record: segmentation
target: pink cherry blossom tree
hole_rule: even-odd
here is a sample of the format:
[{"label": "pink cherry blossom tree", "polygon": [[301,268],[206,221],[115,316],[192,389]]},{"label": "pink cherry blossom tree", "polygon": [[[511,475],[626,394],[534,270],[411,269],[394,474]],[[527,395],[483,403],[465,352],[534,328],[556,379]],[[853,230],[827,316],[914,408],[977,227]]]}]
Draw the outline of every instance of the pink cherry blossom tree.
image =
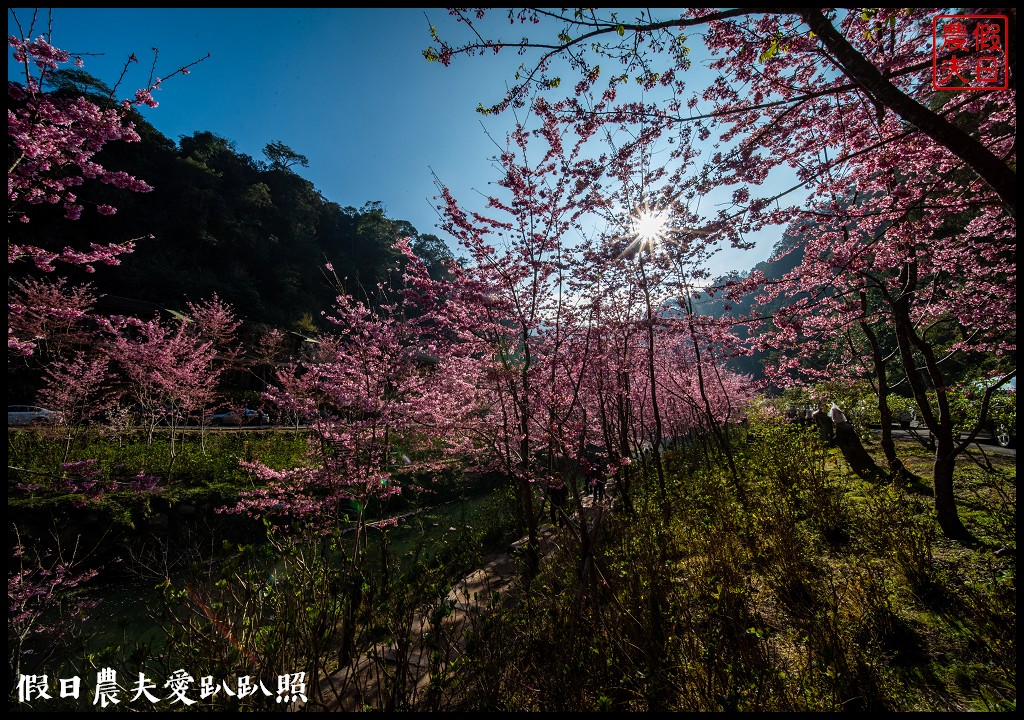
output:
[{"label": "pink cherry blossom tree", "polygon": [[[8,127],[10,152],[8,182],[8,221],[30,222],[29,206],[43,204],[62,205],[69,220],[79,219],[84,208],[73,189],[90,180],[138,192],[148,192],[152,189],[147,183],[123,172],[108,170],[92,159],[106,144],[116,141],[136,142],[140,139],[130,118],[132,109],[141,106],[158,107],[153,95],[165,80],[179,74],[187,74],[199,60],[177,69],[165,78],[151,76],[148,86],[137,90],[132,97],[112,102],[110,107],[102,108],[83,97],[62,97],[47,90],[49,79],[60,67],[69,63],[82,68],[83,60],[51,45],[48,31],[31,39],[38,17],[34,14],[29,27],[23,28],[16,14],[11,15],[22,30],[21,36],[10,35],[8,41],[15,61],[23,67],[22,82],[8,82]],[[52,270],[57,261],[79,264],[105,263],[116,264],[117,256],[131,250],[131,244],[109,244],[84,251],[67,248],[47,250],[37,246],[9,247],[9,263],[24,258],[32,260],[41,270]],[[112,206],[96,206],[97,213],[109,215],[117,211]],[[125,70],[139,59],[133,54],[126,62]]]},{"label": "pink cherry blossom tree", "polygon": [[[801,264],[784,279],[766,290],[764,300],[805,292],[806,296],[775,314],[770,331],[759,335],[764,346],[793,351],[787,378],[807,367],[800,359],[820,358],[823,352],[836,351],[835,361],[824,367],[803,370],[805,377],[869,377],[874,381],[883,425],[883,445],[891,470],[900,469],[891,438],[887,398],[893,386],[902,384],[916,400],[920,418],[935,440],[934,480],[937,519],[945,534],[961,537],[965,532],[957,513],[953,485],[954,459],[966,449],[973,437],[961,439],[950,410],[948,394],[949,378],[942,361],[954,358],[965,364],[1014,350],[1013,286],[995,291],[1016,277],[1015,259],[1009,244],[992,244],[989,236],[1010,237],[1016,224],[1006,213],[994,215],[961,198],[956,186],[947,187],[945,203],[922,208],[923,189],[918,190],[918,182],[927,183],[934,194],[943,184],[927,166],[899,181],[910,193],[889,192],[816,221]],[[950,231],[966,224],[969,229],[961,235]],[[864,339],[858,343],[851,331],[859,329]]]},{"label": "pink cherry blossom tree", "polygon": [[71,286],[63,277],[53,280],[28,278],[22,279],[12,278],[9,285],[8,337],[10,354],[21,357],[25,363],[41,347],[46,357],[61,357],[67,349],[84,342],[86,333],[83,322],[89,315],[96,300],[89,285]]},{"label": "pink cherry blossom tree", "polygon": [[46,557],[24,546],[15,527],[15,543],[12,557],[9,561],[8,588],[8,640],[9,667],[15,678],[23,672],[29,651],[44,638],[49,641],[34,651],[39,655],[32,667],[44,667],[51,654],[47,649],[78,632],[98,603],[82,598],[83,586],[97,574],[96,569],[77,570],[77,548],[67,558],[58,552],[56,557]]},{"label": "pink cherry blossom tree", "polygon": [[[257,464],[249,466],[261,483],[260,489],[246,494],[230,511],[271,518],[278,525],[319,531],[336,527],[353,507],[359,508],[355,519],[356,547],[367,529],[366,506],[398,494],[415,473],[435,469],[458,462],[468,448],[463,422],[473,409],[472,384],[464,381],[466,347],[451,352],[452,336],[444,318],[435,314],[443,285],[430,279],[426,269],[403,240],[396,246],[407,264],[407,288],[379,286],[379,303],[373,308],[343,293],[338,295],[334,313],[327,316],[335,330],[318,336],[314,356],[280,371],[266,394],[271,403],[307,421],[314,439],[309,466],[280,472]],[[413,306],[396,302],[395,292],[417,297],[417,315],[411,316],[404,310]]]},{"label": "pink cherry blossom tree", "polygon": [[[674,403],[669,414],[661,407],[664,357],[681,331],[707,359],[685,366],[698,377],[693,387],[675,378],[677,394],[695,387],[707,427],[719,427],[724,420],[719,408],[711,408],[711,379],[721,375],[710,347],[723,342],[723,333],[695,322],[685,327],[671,320],[671,301],[692,291],[682,281],[696,278],[713,245],[709,232],[686,233],[693,216],[686,214],[686,196],[695,188],[678,169],[666,169],[650,161],[657,134],[629,112],[608,108],[607,136],[597,134],[598,123],[581,122],[574,103],[550,105],[539,99],[531,108],[540,126],[530,133],[521,123],[509,137],[508,150],[499,156],[501,193],[487,199],[487,211],[470,212],[441,185],[445,229],[458,238],[472,258],[464,271],[483,286],[487,302],[475,314],[491,322],[479,335],[486,341],[491,368],[479,376],[493,399],[493,431],[485,445],[492,449],[495,462],[515,486],[528,538],[536,525],[534,490],[559,473],[571,477],[591,444],[600,444],[602,473],[616,476],[615,489],[628,507],[635,459],[656,478],[666,513],[669,508],[665,472],[660,460],[666,427],[683,428],[691,418],[676,414],[684,406]],[[661,191],[664,200],[656,214],[671,222],[652,232],[671,242],[671,252],[654,253],[654,240],[634,211]],[[588,241],[587,230],[595,220],[605,220],[612,229]],[[619,144],[609,131],[614,128],[627,139]],[[718,384],[733,391],[736,384]],[[681,242],[693,234],[699,240]]]},{"label": "pink cherry blossom tree", "polygon": [[[87,209],[77,190],[90,181],[138,192],[149,192],[151,186],[127,173],[106,168],[95,160],[95,155],[111,142],[140,140],[131,119],[134,108],[157,105],[153,95],[163,81],[152,74],[146,86],[120,102],[113,95],[102,107],[89,99],[52,92],[48,85],[53,73],[69,62],[82,67],[82,61],[51,45],[49,27],[37,35],[38,12],[25,24],[15,9],[8,16],[20,32],[7,38],[14,60],[23,67],[21,82],[8,82],[8,223],[29,223],[36,208],[42,205],[59,206],[69,221],[77,220]],[[41,281],[35,276],[52,273],[63,265],[78,265],[91,272],[96,263],[118,265],[121,256],[133,249],[135,240],[91,244],[87,247],[54,246],[41,236],[28,243],[8,242],[8,353],[24,359],[43,348],[49,366],[42,398],[61,409],[69,428],[104,406],[103,396],[108,378],[107,359],[89,351],[90,340],[83,330],[94,300],[89,287],[70,287],[64,279]],[[20,674],[25,645],[34,635],[58,639],[85,619],[91,605],[80,598],[81,585],[95,575],[95,570],[77,571],[75,557],[45,558],[42,548],[29,552],[17,536],[8,572],[10,668]],[[156,480],[142,475],[126,483],[101,479],[91,459],[74,465],[64,464],[60,478],[62,490],[89,499],[101,496],[105,487],[140,492],[152,490]],[[120,359],[125,367],[136,369],[133,358],[125,354],[127,338],[119,338],[112,356]],[[92,208],[100,215],[113,215],[117,210],[106,204]],[[188,74],[191,63],[167,75]],[[55,611],[63,621],[50,624]],[[124,68],[138,61],[132,54]]]},{"label": "pink cherry blossom tree", "polygon": [[[65,643],[81,641],[86,622],[100,602],[88,594],[88,583],[100,573],[98,568],[89,566],[77,541],[69,552],[56,534],[50,544],[37,537],[26,547],[16,520],[11,526],[13,541],[8,568],[8,642],[9,668],[16,677],[29,666],[34,670],[45,670],[47,663],[55,659]],[[161,489],[156,478],[140,473],[132,478],[118,479],[104,476],[94,460],[62,464],[60,475],[40,482],[17,482],[10,485],[9,494],[45,492],[50,495],[70,496],[77,506],[84,507],[101,500],[106,492],[159,493]]]},{"label": "pink cherry blossom tree", "polygon": [[[493,11],[453,9],[453,34],[463,33],[465,41],[448,42],[435,27],[433,34],[436,45],[424,50],[425,59],[448,65],[457,60],[514,51],[526,56],[523,66],[498,102],[478,108],[485,115],[523,107],[535,91],[581,95],[595,88],[606,94],[625,91],[632,84],[646,91],[664,87],[670,91],[634,104],[634,111],[667,128],[695,125],[706,139],[716,132],[725,143],[738,140],[734,151],[723,150],[712,158],[715,171],[735,174],[731,180],[749,185],[737,199],[752,214],[764,213],[771,198],[751,202],[751,189],[762,185],[770,169],[787,163],[800,167],[801,180],[840,173],[845,162],[875,149],[898,148],[901,140],[920,135],[966,167],[987,187],[995,201],[1015,216],[1015,172],[1005,159],[1013,143],[1013,133],[1004,131],[996,146],[957,125],[947,108],[939,111],[920,99],[931,92],[933,63],[949,59],[950,49],[937,48],[933,58],[933,8],[858,8],[838,10],[780,8],[736,9],[689,8],[680,13],[639,11],[630,18],[615,10],[510,8],[504,11],[510,24],[523,26],[525,33],[508,42],[494,37]],[[846,132],[845,125],[824,123],[844,115],[857,114],[880,125],[887,116],[898,118],[905,126],[899,133],[864,137],[856,155],[823,152],[835,132]],[[686,85],[695,75],[693,35],[702,30],[711,70],[720,72],[692,94]],[[1001,119],[1014,106],[1013,92],[1002,94],[980,92],[953,101],[983,105]],[[779,152],[763,153],[760,141],[786,137],[791,141]],[[580,77],[577,85],[562,83],[563,72]]]},{"label": "pink cherry blossom tree", "polygon": [[[29,223],[34,206],[61,205],[68,220],[78,220],[85,208],[76,192],[87,180],[139,192],[149,192],[149,184],[122,171],[110,170],[95,161],[94,156],[110,142],[135,142],[140,140],[130,116],[138,106],[157,107],[153,94],[165,80],[179,74],[187,74],[199,60],[178,68],[164,78],[155,77],[156,55],[148,84],[123,100],[112,99],[105,108],[84,97],[67,97],[47,89],[52,74],[68,63],[81,67],[83,60],[49,44],[49,28],[36,36],[37,24],[43,24],[38,12],[26,24],[13,9],[10,16],[20,32],[7,38],[14,59],[23,69],[20,82],[8,81],[8,222]],[[96,263],[118,265],[121,255],[131,252],[137,239],[101,244],[92,242],[89,247],[50,247],[41,239],[32,244],[8,242],[8,268],[16,275],[26,262],[37,271],[51,273],[61,264],[79,265],[91,272]],[[19,322],[9,321],[9,351],[27,354],[34,349],[33,339],[18,336]],[[19,314],[44,315],[48,305],[22,306],[9,295],[9,317]],[[109,205],[99,205],[94,210],[101,215],[112,215],[117,210]],[[126,61],[125,68],[139,60],[133,55]],[[116,94],[120,80],[113,90]]]},{"label": "pink cherry blossom tree", "polygon": [[[245,463],[257,488],[243,493],[237,503],[221,511],[266,520],[275,535],[346,537],[350,551],[346,570],[355,579],[366,562],[366,534],[394,523],[394,518],[372,519],[368,512],[380,513],[388,499],[417,484],[417,476],[471,460],[473,426],[481,420],[474,384],[466,375],[477,367],[470,348],[475,347],[464,326],[449,323],[453,318],[447,307],[453,289],[432,279],[405,239],[395,246],[406,266],[403,280],[378,289],[373,307],[340,293],[333,313],[327,316],[334,330],[317,336],[313,355],[280,371],[265,396],[283,410],[294,413],[308,424],[311,451],[303,467],[276,469],[260,463]],[[351,609],[341,627],[341,662],[347,662],[353,651],[358,615]],[[348,608],[358,607],[361,582],[353,582]],[[338,289],[345,285],[336,277]]]},{"label": "pink cherry blossom tree", "polygon": [[215,362],[216,352],[211,341],[203,339],[191,323],[183,320],[172,323],[161,322],[157,317],[146,322],[135,318],[99,318],[99,324],[107,339],[103,347],[125,385],[124,395],[141,410],[146,421],[150,444],[157,424],[165,421],[170,427],[170,454],[168,472],[170,477],[176,457],[178,429],[186,417],[204,411],[214,398],[221,369]]},{"label": "pink cherry blossom tree", "polygon": [[[932,52],[934,10],[924,9],[762,9],[689,9],[679,14],[638,12],[634,21],[606,10],[510,9],[507,19],[531,29],[528,36],[508,43],[491,38],[488,11],[451,10],[458,26],[472,33],[461,45],[440,41],[424,55],[446,65],[459,58],[516,49],[528,59],[501,102],[480,108],[486,114],[524,107],[533,92],[569,95],[557,105],[583,126],[607,125],[628,114],[677,142],[665,158],[687,162],[702,142],[714,143],[692,174],[699,197],[732,187],[731,199],[699,225],[715,226],[741,248],[749,231],[799,221],[809,255],[791,286],[811,296],[771,318],[777,343],[801,342],[806,356],[812,348],[838,344],[861,322],[890,334],[925,423],[936,437],[935,484],[937,521],[948,535],[963,534],[952,490],[953,461],[964,444],[951,434],[941,359],[946,351],[1008,352],[1013,347],[1006,310],[1013,307],[1015,227],[1015,90],[934,93],[931,68],[949,51]],[[695,71],[690,34],[702,29],[712,78]],[[934,341],[942,328],[958,326],[964,340],[943,345]],[[607,110],[588,100],[595,95],[627,98]],[[798,191],[808,196],[807,203],[780,204]],[[935,408],[929,406],[926,388],[938,387]],[[560,82],[566,72],[580,78],[576,86]]]},{"label": "pink cherry blossom tree", "polygon": [[568,235],[578,230],[581,219],[605,202],[596,185],[606,169],[599,160],[586,158],[585,151],[592,134],[584,128],[573,137],[563,131],[553,109],[541,103],[535,108],[543,119],[537,145],[531,145],[531,135],[521,126],[511,133],[507,146],[498,158],[503,176],[496,182],[502,194],[488,197],[487,204],[493,215],[464,209],[441,183],[443,226],[470,254],[471,274],[484,290],[478,315],[490,324],[481,330],[490,347],[487,361],[492,364],[485,376],[494,399],[494,434],[487,442],[495,451],[495,460],[514,486],[533,559],[538,546],[535,486],[541,478],[553,475],[555,456],[571,443],[558,432],[551,402],[546,413],[542,396],[545,385],[552,392],[564,391],[552,387],[565,331],[562,291],[566,291],[565,270],[569,263]]},{"label": "pink cherry blossom tree", "polygon": [[187,412],[193,413],[200,422],[200,441],[205,451],[206,432],[208,421],[216,391],[216,381],[226,372],[244,367],[243,348],[237,341],[237,333],[242,323],[236,316],[230,304],[220,299],[215,292],[211,299],[195,303],[187,302],[188,320],[192,325],[194,334],[198,339],[209,342],[214,354],[213,362],[217,371],[216,376],[206,383],[206,397],[196,396]]},{"label": "pink cherry blossom tree", "polygon": [[189,319],[196,325],[196,331],[200,337],[211,342],[226,364],[236,360],[240,351],[236,342],[236,333],[242,323],[236,316],[234,310],[230,304],[222,300],[215,294],[208,300],[186,304]]},{"label": "pink cherry blossom tree", "polygon": [[103,418],[116,401],[113,391],[112,375],[109,368],[109,358],[104,355],[91,355],[79,350],[69,359],[55,359],[47,367],[44,374],[44,386],[38,395],[42,404],[58,413],[60,418],[59,426],[64,434],[65,444],[64,463],[68,461],[72,445],[86,423]]}]

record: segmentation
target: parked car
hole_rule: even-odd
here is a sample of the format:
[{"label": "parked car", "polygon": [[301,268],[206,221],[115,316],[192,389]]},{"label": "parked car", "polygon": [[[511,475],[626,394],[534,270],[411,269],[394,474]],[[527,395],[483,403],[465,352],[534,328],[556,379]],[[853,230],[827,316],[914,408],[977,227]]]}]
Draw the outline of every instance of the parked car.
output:
[{"label": "parked car", "polygon": [[916,410],[911,407],[905,407],[900,409],[893,414],[893,424],[898,426],[903,429],[909,429],[917,420]]},{"label": "parked car", "polygon": [[[981,440],[990,440],[1005,448],[1015,447],[1016,423],[1016,376],[999,386],[992,392],[986,422],[975,438]],[[961,433],[967,433],[976,423],[983,396],[991,381],[977,380],[966,384],[952,403],[958,418],[957,426],[961,429]]]},{"label": "parked car", "polygon": [[59,421],[60,417],[59,413],[49,409],[36,406],[24,405],[8,405],[8,426],[21,426],[45,424],[53,424]]},{"label": "parked car", "polygon": [[240,409],[234,409],[212,415],[210,418],[210,424],[218,426],[227,425],[263,425],[269,423],[269,415],[261,410],[256,410],[248,408],[242,408]]},{"label": "parked car", "polygon": [[1006,448],[1015,447],[1016,419],[1016,376],[1001,385],[994,392],[990,408],[988,428],[993,440],[1002,447]]}]

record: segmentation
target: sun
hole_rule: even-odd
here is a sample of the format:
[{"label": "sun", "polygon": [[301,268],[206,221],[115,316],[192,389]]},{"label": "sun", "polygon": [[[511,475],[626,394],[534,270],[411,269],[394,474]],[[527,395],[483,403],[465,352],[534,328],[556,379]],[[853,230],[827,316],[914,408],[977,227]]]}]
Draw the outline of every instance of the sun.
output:
[{"label": "sun", "polygon": [[631,238],[629,245],[622,253],[620,257],[632,256],[645,250],[652,254],[657,253],[668,239],[672,231],[669,225],[671,217],[669,212],[650,207],[645,204],[638,207],[630,219],[628,229],[624,237]]},{"label": "sun", "polygon": [[636,237],[644,246],[653,251],[668,237],[669,231],[668,223],[670,218],[668,213],[662,210],[655,210],[641,205],[631,222],[630,233]]}]

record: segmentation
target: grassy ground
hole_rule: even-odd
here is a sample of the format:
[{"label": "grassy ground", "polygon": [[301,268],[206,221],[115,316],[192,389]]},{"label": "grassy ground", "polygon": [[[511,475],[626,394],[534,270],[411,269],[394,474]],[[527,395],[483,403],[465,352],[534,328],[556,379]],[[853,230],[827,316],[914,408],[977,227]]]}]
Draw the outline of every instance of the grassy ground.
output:
[{"label": "grassy ground", "polygon": [[459,676],[453,678],[445,702],[458,709],[683,711],[1008,710],[1015,709],[1015,459],[999,456],[960,461],[956,487],[963,520],[978,538],[969,548],[937,535],[930,493],[930,456],[916,444],[900,442],[900,456],[917,479],[906,484],[868,483],[853,475],[836,449],[822,446],[813,435],[766,427],[737,455],[738,479],[700,461],[701,447],[670,455],[670,521],[662,524],[658,493],[638,493],[635,515],[618,514],[588,532],[597,538],[595,553],[569,534],[524,593],[481,629]]},{"label": "grassy ground", "polygon": [[[899,456],[912,475],[909,481],[866,482],[852,472],[837,449],[823,445],[813,432],[757,423],[733,444],[733,472],[717,448],[698,442],[667,452],[665,491],[636,463],[630,513],[617,498],[613,509],[559,530],[537,573],[457,639],[430,638],[435,656],[446,661],[413,706],[400,668],[381,660],[378,709],[545,711],[838,711],[935,711],[1014,710],[1016,700],[1015,614],[1016,566],[1015,458],[974,451],[957,462],[956,491],[962,519],[977,540],[967,544],[947,540],[936,531],[931,494],[931,456],[914,441],[899,441]],[[452,610],[443,603],[455,575],[478,551],[488,530],[482,526],[452,545],[452,556],[409,564],[391,562],[385,552],[354,574],[333,559],[343,546],[343,535],[308,544],[242,546],[201,591],[207,604],[263,667],[309,671],[311,681],[337,669],[345,654],[357,657],[385,637],[401,642],[413,615],[429,611],[439,619]],[[231,647],[185,592],[169,587],[168,636],[178,663],[227,677],[248,672],[249,660]],[[297,568],[268,586],[266,563]],[[255,438],[239,439],[238,452],[259,456]],[[131,670],[136,660],[112,656],[103,661]],[[287,442],[265,448],[285,459],[293,450]],[[877,443],[866,448],[882,463]],[[223,478],[215,458],[209,471]],[[182,485],[183,500],[196,498]]]}]

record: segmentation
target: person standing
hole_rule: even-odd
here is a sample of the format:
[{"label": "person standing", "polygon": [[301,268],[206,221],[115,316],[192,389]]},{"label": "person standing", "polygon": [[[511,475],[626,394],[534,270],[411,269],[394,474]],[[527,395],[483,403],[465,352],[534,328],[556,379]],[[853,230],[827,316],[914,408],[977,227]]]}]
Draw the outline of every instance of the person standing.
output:
[{"label": "person standing", "polygon": [[836,403],[833,402],[829,411],[829,415],[836,429],[837,433],[841,424],[849,425],[848,419]]},{"label": "person standing", "polygon": [[549,508],[551,524],[554,526],[562,526],[566,524],[566,512],[568,501],[568,487],[564,482],[556,478],[551,480],[548,486],[548,496],[550,504]]},{"label": "person standing", "polygon": [[811,415],[813,420],[818,429],[819,435],[822,441],[829,445],[833,443],[835,436],[835,428],[834,424],[827,413],[819,408]]}]

